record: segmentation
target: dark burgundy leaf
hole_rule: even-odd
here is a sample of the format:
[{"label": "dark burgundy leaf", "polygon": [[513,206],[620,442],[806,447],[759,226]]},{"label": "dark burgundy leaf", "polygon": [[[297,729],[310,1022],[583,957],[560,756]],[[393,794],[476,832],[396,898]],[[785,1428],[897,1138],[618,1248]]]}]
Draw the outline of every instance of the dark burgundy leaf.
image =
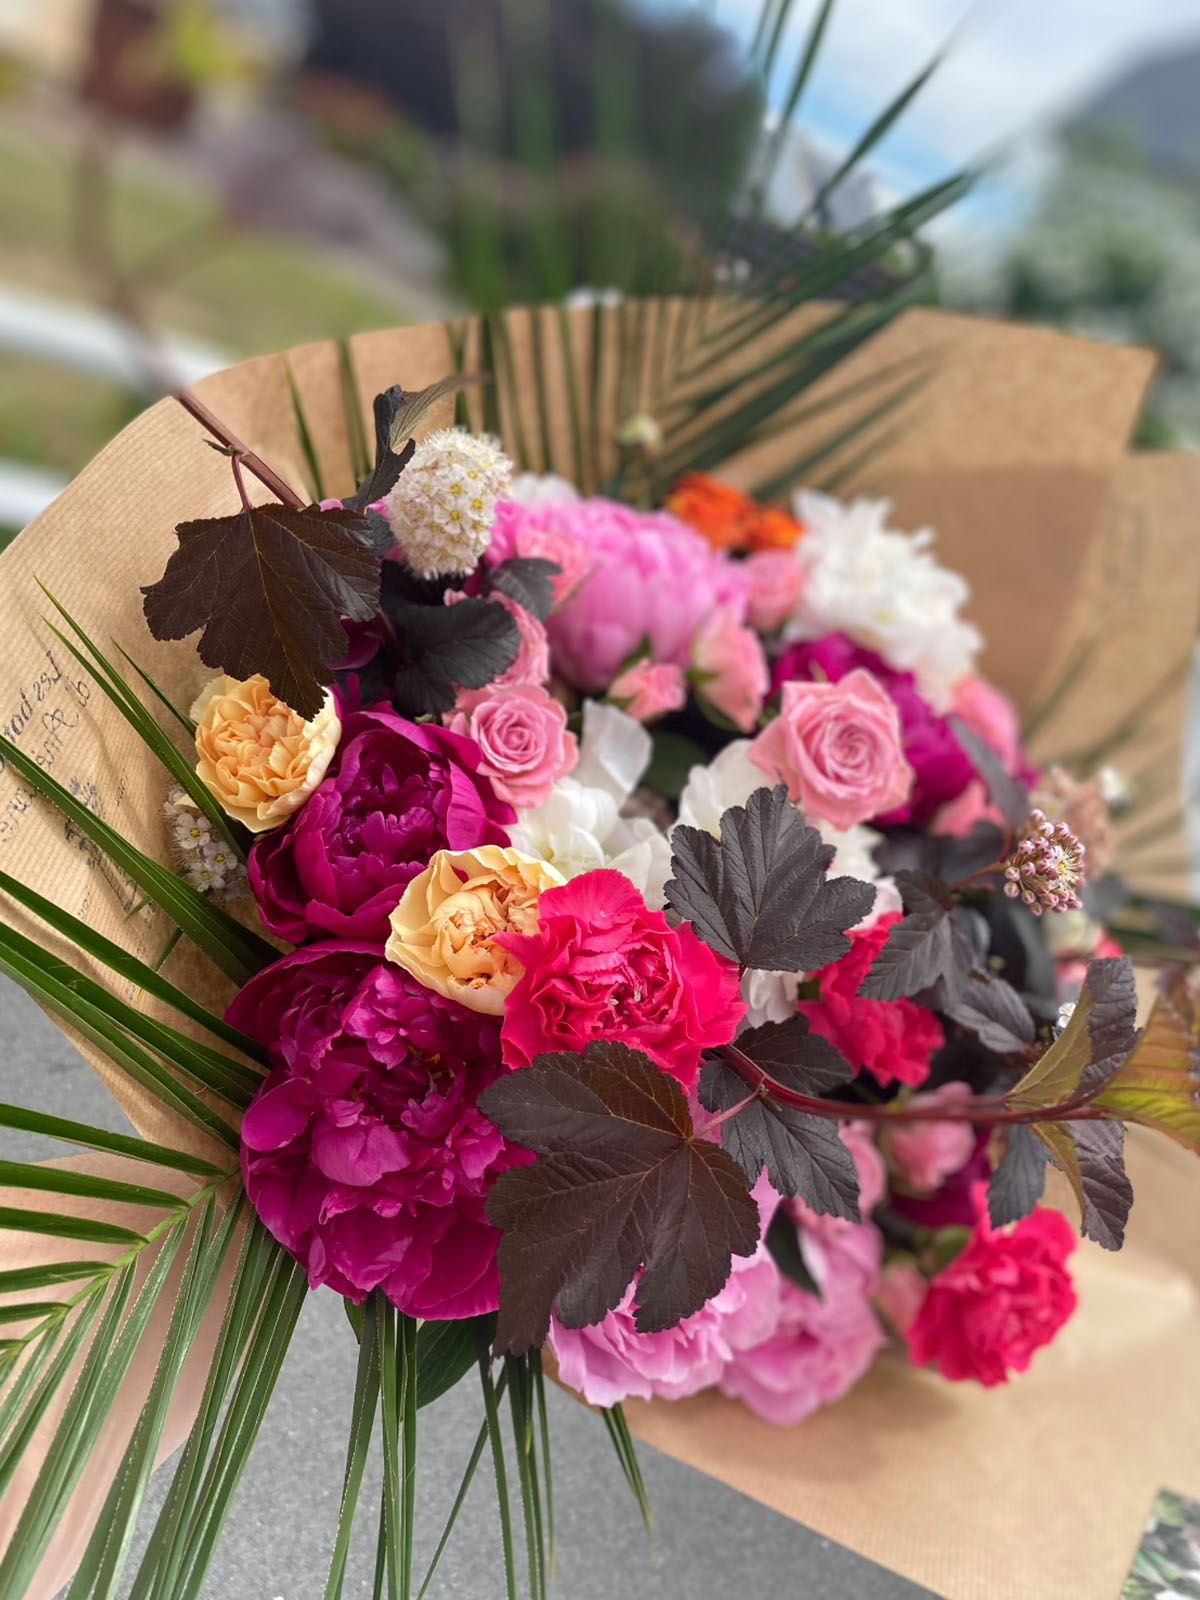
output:
[{"label": "dark burgundy leaf", "polygon": [[[722,1142],[753,1184],[765,1167],[773,1186],[786,1197],[798,1196],[816,1211],[859,1221],[859,1183],[852,1155],[838,1135],[838,1121],[807,1113],[781,1103],[766,1090],[721,1126]],[[714,1112],[728,1111],[747,1098],[748,1086],[731,1065],[715,1055],[705,1060],[699,1089],[701,1103]],[[803,1075],[801,1069],[793,1068],[780,1071],[780,1078]]]},{"label": "dark burgundy leaf", "polygon": [[502,1173],[488,1195],[487,1216],[503,1232],[498,1255],[501,1285],[496,1351],[519,1355],[544,1342],[552,1308],[565,1326],[578,1328],[594,1324],[616,1305],[640,1269],[635,1325],[642,1332],[664,1331],[701,1308],[727,1281],[733,1255],[750,1255],[759,1241],[759,1216],[741,1168],[718,1144],[695,1138],[683,1090],[640,1053],[614,1043],[592,1043],[584,1054],[546,1055],[489,1086],[478,1105],[508,1139],[538,1154],[535,1163]]},{"label": "dark burgundy leaf", "polygon": [[1007,772],[998,753],[959,718],[951,716],[948,720],[956,738],[963,747],[987,787],[991,799],[1010,828],[1018,831],[1027,820],[1030,808],[1028,791],[1022,783]]},{"label": "dark burgundy leaf", "polygon": [[789,1215],[785,1206],[779,1205],[776,1210],[764,1236],[764,1243],[776,1266],[783,1275],[807,1293],[820,1299],[821,1290],[804,1257],[796,1224]]},{"label": "dark burgundy leaf", "polygon": [[891,834],[875,848],[875,859],[882,872],[893,876],[897,871],[919,869],[948,884],[959,884],[999,861],[1004,850],[1005,836],[1001,829],[989,822],[977,822],[968,836],[960,838],[950,835],[923,834],[907,831]]},{"label": "dark burgundy leaf", "polygon": [[470,597],[448,607],[399,602],[389,606],[389,618],[397,636],[391,654],[398,663],[393,682],[393,699],[398,709],[410,716],[443,713],[454,705],[459,687],[470,689],[482,688],[510,667],[519,649],[519,634],[513,617],[498,603]]},{"label": "dark burgundy leaf", "polygon": [[553,579],[562,572],[556,563],[544,559],[529,557],[512,557],[490,570],[488,577],[489,589],[500,591],[519,604],[541,621],[545,621],[552,607],[554,596]]},{"label": "dark burgundy leaf", "polygon": [[313,717],[320,708],[331,667],[346,656],[348,640],[341,620],[365,621],[374,615],[380,591],[380,564],[366,520],[355,511],[266,504],[225,516],[182,523],[175,529],[179,542],[158,582],[143,589],[145,614],[152,634],[162,640],[182,638],[202,628],[198,650],[203,663],[241,679],[260,673],[268,679],[273,692],[303,717]]},{"label": "dark burgundy leaf", "polygon": [[390,492],[416,449],[411,436],[425,414],[435,401],[483,379],[456,373],[416,392],[409,393],[397,384],[375,397],[373,404],[376,442],[375,467],[353,497],[344,502],[347,507],[361,511]]},{"label": "dark burgundy leaf", "polygon": [[942,1008],[954,1004],[986,947],[986,931],[977,915],[968,908],[958,906],[952,888],[920,871],[897,872],[896,880],[907,914],[890,929],[887,941],[860,986],[859,996],[882,1000],[895,1000],[932,991],[935,1003]]},{"label": "dark burgundy leaf", "polygon": [[1132,1051],[1139,1037],[1135,1022],[1138,1002],[1132,962],[1128,957],[1095,960],[1089,964],[1085,978],[1085,990],[1092,1003],[1088,1023],[1090,1042],[1090,1060],[1081,1077],[1079,1088],[1083,1093],[1091,1093],[1101,1088],[1117,1071]]},{"label": "dark burgundy leaf", "polygon": [[1014,1124],[1009,1128],[1007,1148],[1003,1159],[991,1178],[988,1187],[988,1207],[992,1225],[999,1227],[1018,1220],[1032,1211],[1044,1193],[1047,1151],[1029,1127],[1021,1124]]},{"label": "dark burgundy leaf", "polygon": [[1083,1193],[1082,1221],[1084,1234],[1108,1250],[1120,1249],[1124,1240],[1124,1230],[1133,1202],[1132,1186],[1124,1167],[1125,1126],[1119,1121],[1073,1122],[1068,1126],[1073,1137]]},{"label": "dark burgundy leaf", "polygon": [[665,888],[668,901],[712,948],[744,967],[775,971],[812,971],[837,959],[851,948],[845,932],[869,912],[874,900],[874,887],[848,878],[826,878],[834,853],[789,801],[785,785],[757,790],[744,806],[730,808],[721,817],[721,839],[687,825],[678,826],[673,833],[672,879]]},{"label": "dark burgundy leaf", "polygon": [[946,1015],[975,1034],[984,1046],[998,1055],[1026,1055],[1037,1037],[1034,1022],[1025,1003],[1015,989],[1001,978],[976,976],[966,982],[957,1001],[946,1007]]},{"label": "dark burgundy leaf", "polygon": [[737,1040],[737,1048],[777,1082],[794,1091],[812,1096],[822,1096],[850,1081],[855,1071],[839,1050],[821,1035],[812,1031],[807,1017],[797,1014],[780,1024],[766,1024],[742,1033]]}]

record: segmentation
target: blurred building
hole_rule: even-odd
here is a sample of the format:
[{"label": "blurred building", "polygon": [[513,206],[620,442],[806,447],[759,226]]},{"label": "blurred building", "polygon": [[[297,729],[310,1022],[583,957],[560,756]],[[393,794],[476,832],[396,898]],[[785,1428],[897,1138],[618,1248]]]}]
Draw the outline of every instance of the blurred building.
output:
[{"label": "blurred building", "polygon": [[1123,144],[1129,152],[1139,155],[1161,176],[1180,180],[1189,186],[1200,188],[1200,39],[1193,47],[1145,60],[1109,85],[1067,123],[1068,134],[1107,138]]}]

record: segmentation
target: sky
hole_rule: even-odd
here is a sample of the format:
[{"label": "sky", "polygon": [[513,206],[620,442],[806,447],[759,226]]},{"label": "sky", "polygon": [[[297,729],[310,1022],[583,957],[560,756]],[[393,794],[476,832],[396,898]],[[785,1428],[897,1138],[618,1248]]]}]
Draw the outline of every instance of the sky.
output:
[{"label": "sky", "polygon": [[[1016,176],[1006,195],[993,187],[982,203],[993,208],[1014,205],[1014,191],[1030,191],[1048,127],[1126,67],[1181,42],[1200,45],[1200,0],[917,0],[837,0],[818,63],[799,120],[830,145],[847,148],[895,94],[944,46],[947,56],[873,160],[885,190],[904,193],[944,175],[973,158],[1008,151]],[[710,8],[717,20],[745,35],[753,28],[761,0],[718,0]],[[818,0],[795,0],[784,61],[795,61]]]}]

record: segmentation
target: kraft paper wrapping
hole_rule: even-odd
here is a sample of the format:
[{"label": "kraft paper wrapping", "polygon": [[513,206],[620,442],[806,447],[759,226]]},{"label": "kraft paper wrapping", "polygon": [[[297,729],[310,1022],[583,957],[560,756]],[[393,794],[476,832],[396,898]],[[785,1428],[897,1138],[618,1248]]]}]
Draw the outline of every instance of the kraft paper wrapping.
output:
[{"label": "kraft paper wrapping", "polygon": [[[1049,1593],[1115,1595],[1155,1488],[1200,1492],[1200,1324],[1193,1273],[1199,1260],[1193,1168],[1182,1151],[1134,1142],[1131,1161],[1138,1197],[1129,1250],[1116,1259],[1081,1250],[1082,1313],[1026,1379],[997,1394],[950,1385],[886,1359],[848,1399],[792,1431],[774,1431],[718,1397],[630,1408],[635,1431],[661,1448],[957,1600],[1003,1592],[1020,1600]],[[915,310],[897,321],[797,406],[788,435],[743,453],[721,472],[745,482],[818,445],[847,404],[843,387],[932,358],[932,375],[884,453],[846,472],[841,492],[891,493],[901,526],[936,524],[944,558],[976,581],[975,616],[990,634],[986,668],[1028,709],[1102,610],[1105,672],[1058,735],[1091,738],[1161,682],[1163,662],[1181,657],[1194,637],[1200,561],[1189,527],[1196,462],[1124,454],[1152,365],[1147,355],[1052,333]],[[0,727],[135,843],[165,860],[162,775],[123,720],[44,628],[39,578],[99,641],[115,638],[184,706],[210,675],[189,643],[161,645],[147,635],[138,591],[162,572],[177,522],[235,508],[228,466],[177,404],[164,400],[133,422],[0,558],[0,627],[7,646],[0,696]],[[656,399],[656,382],[695,312],[671,303],[614,308],[595,319],[551,310],[511,313],[498,354],[526,384],[517,405],[500,408],[506,443],[521,437],[533,461],[596,488],[616,463],[615,426]],[[351,437],[337,348],[324,343],[245,363],[196,386],[202,400],[303,493],[313,492],[292,396],[299,395],[326,495],[353,486]],[[9,772],[0,772],[0,865],[146,959],[158,957],[170,930],[152,909],[128,918],[134,890]],[[478,357],[484,334],[470,325],[392,330],[351,341],[362,423],[371,438],[370,398],[395,381],[415,389]],[[38,1593],[49,1597],[81,1551],[150,1375],[153,1340],[127,1386],[128,1405],[81,1484],[68,1529],[50,1554]],[[147,1137],[212,1154],[204,1140],[76,1039],[130,1118]],[[230,985],[182,947],[165,971],[214,1008],[224,1004]],[[203,1347],[169,1421],[165,1450],[183,1438],[200,1393]],[[1181,705],[1164,710],[1156,759],[1178,789]],[[764,356],[829,313],[805,311],[759,341]],[[23,1264],[42,1241],[0,1237],[0,1267]],[[54,935],[9,904],[4,915],[52,949]],[[619,348],[640,354],[633,377],[618,381]],[[15,1491],[6,1502],[2,1535],[20,1511]],[[444,425],[453,413],[443,402],[427,425]],[[570,388],[564,351],[577,362]]]}]

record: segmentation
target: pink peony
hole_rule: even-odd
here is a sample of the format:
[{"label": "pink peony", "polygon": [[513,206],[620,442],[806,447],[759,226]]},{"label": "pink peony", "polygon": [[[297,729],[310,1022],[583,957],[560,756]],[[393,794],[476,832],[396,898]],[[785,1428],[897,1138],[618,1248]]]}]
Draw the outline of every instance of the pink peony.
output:
[{"label": "pink peony", "polygon": [[567,729],[566,709],[540,686],[521,684],[505,688],[489,688],[462,694],[446,721],[452,731],[475,742],[480,752],[480,773],[489,779],[496,794],[516,807],[533,808],[547,800],[559,778],[566,776],[578,763],[577,737]]},{"label": "pink peony", "polygon": [[799,1001],[796,1009],[807,1017],[813,1030],[831,1041],[857,1071],[867,1071],[885,1088],[895,1080],[915,1088],[928,1078],[932,1055],[944,1044],[944,1032],[932,1011],[908,999],[885,1001],[859,997],[858,989],[900,915],[888,912],[867,929],[851,931],[851,949],[846,956],[811,975],[819,990],[819,999]]},{"label": "pink peony", "polygon": [[584,580],[548,622],[554,668],[576,688],[591,694],[606,691],[625,663],[639,653],[686,668],[690,660],[690,642],[696,630],[718,605],[729,604],[740,622],[745,610],[746,588],[741,566],[715,553],[699,535],[665,512],[642,512],[599,498],[553,507],[555,523],[587,549],[592,564]]},{"label": "pink peony", "polygon": [[662,1069],[689,1087],[696,1077],[702,1050],[732,1040],[745,1008],[740,996],[738,969],[699,940],[688,923],[671,929],[663,913],[649,910],[638,892],[621,872],[603,869],[583,874],[563,886],[543,891],[538,904],[538,932],[534,935],[498,934],[495,941],[524,964],[525,972],[507,997],[503,1025],[504,1059],[510,1067],[526,1067],[539,1052],[582,1051],[591,1039],[613,1039],[643,1052]]},{"label": "pink peony", "polygon": [[773,781],[786,781],[791,796],[810,820],[824,820],[843,830],[904,804],[912,787],[913,771],[904,754],[900,719],[894,703],[870,672],[858,667],[838,682],[791,681],[782,686],[780,714],[751,742],[750,757]]},{"label": "pink peony", "polygon": [[[544,625],[531,612],[507,595],[497,589],[487,597],[501,605],[510,613],[516,623],[520,641],[517,655],[506,671],[486,686],[489,691],[525,684],[540,686],[546,683],[550,675],[548,639]],[[465,591],[449,589],[445,595],[445,604],[453,605],[467,598]]]},{"label": "pink peony", "polygon": [[687,689],[682,669],[674,663],[656,662],[647,657],[642,657],[615,680],[609,688],[609,698],[621,704],[627,714],[643,722],[655,719],[670,711],[682,708],[687,699]]},{"label": "pink peony", "polygon": [[1010,775],[1019,773],[1024,768],[1024,757],[1021,745],[1019,718],[1011,700],[1001,691],[981,676],[969,675],[958,680],[953,689],[951,711],[999,755]]},{"label": "pink peony", "polygon": [[227,1020],[264,1045],[273,1068],[247,1112],[242,1126],[242,1168],[247,1193],[270,1233],[306,1267],[313,1288],[325,1284],[356,1302],[378,1286],[407,1315],[437,1319],[466,1317],[496,1309],[499,1285],[495,1259],[499,1234],[484,1218],[486,1192],[499,1173],[531,1158],[506,1142],[474,1105],[479,1092],[502,1073],[498,1021],[432,992],[392,964],[372,945],[327,942],[306,946],[261,971],[234,998]]},{"label": "pink peony", "polygon": [[1010,1372],[1025,1372],[1035,1351],[1050,1342],[1074,1311],[1078,1300],[1065,1262],[1075,1247],[1075,1234],[1064,1215],[1040,1206],[1006,1233],[993,1230],[987,1217],[984,1186],[979,1185],[976,1197],[978,1216],[975,1231],[963,1252],[934,1278],[907,1335],[911,1361],[920,1366],[935,1364],[945,1378],[952,1380],[976,1379],[987,1388],[1006,1381]]},{"label": "pink peony", "polygon": [[750,733],[757,725],[769,684],[769,672],[762,646],[754,632],[740,623],[733,607],[722,605],[701,624],[692,642],[692,666],[703,678],[698,684],[698,693],[717,711],[728,718],[743,733]]},{"label": "pink peony", "polygon": [[747,619],[751,627],[763,633],[775,632],[791,614],[799,601],[803,586],[803,571],[792,550],[769,549],[753,552],[744,563],[748,600]]},{"label": "pink peony", "polygon": [[968,837],[979,823],[988,823],[1003,827],[1003,817],[998,808],[991,803],[986,785],[978,778],[971,780],[956,797],[940,807],[928,822],[929,831],[934,834],[962,838]]},{"label": "pink peony", "polygon": [[[886,1128],[883,1136],[887,1160],[902,1187],[917,1193],[931,1193],[939,1188],[945,1179],[964,1167],[974,1152],[976,1137],[975,1128],[964,1122],[917,1121],[909,1123],[899,1121]],[[968,1083],[952,1081],[931,1092],[914,1096],[909,1104],[913,1107],[945,1106],[949,1109],[970,1099],[972,1092]]]},{"label": "pink peony", "polygon": [[343,717],[342,740],[327,776],[292,822],[260,838],[250,852],[248,870],[262,920],[270,932],[293,942],[330,935],[383,942],[389,932],[389,916],[408,883],[440,848],[459,849],[509,842],[505,826],[516,816],[480,769],[480,749],[472,741],[435,725],[413,723],[388,710],[354,712]]},{"label": "pink peony", "polygon": [[594,566],[595,557],[571,529],[572,514],[579,502],[572,500],[560,500],[537,506],[501,500],[497,502],[490,544],[484,559],[492,567],[516,556],[550,561],[561,570],[553,579],[554,605],[559,608],[580,585]]}]

